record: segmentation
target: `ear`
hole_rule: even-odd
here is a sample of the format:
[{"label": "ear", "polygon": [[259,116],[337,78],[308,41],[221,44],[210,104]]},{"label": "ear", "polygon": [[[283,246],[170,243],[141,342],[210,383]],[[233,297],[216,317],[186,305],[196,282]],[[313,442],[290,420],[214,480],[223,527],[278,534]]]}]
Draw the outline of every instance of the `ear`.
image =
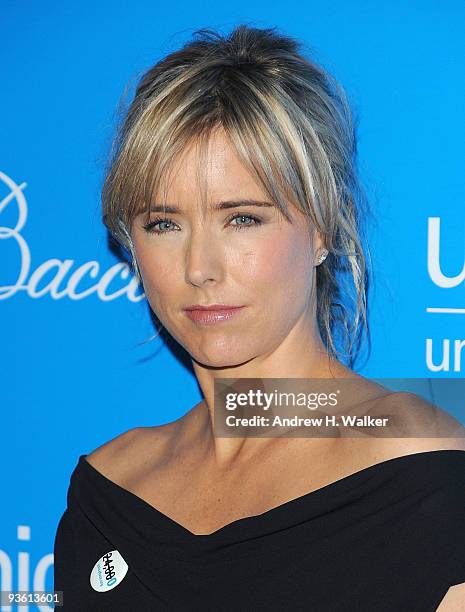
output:
[{"label": "ear", "polygon": [[325,242],[323,235],[315,228],[313,230],[313,251],[315,255],[316,255],[323,249],[327,248]]}]

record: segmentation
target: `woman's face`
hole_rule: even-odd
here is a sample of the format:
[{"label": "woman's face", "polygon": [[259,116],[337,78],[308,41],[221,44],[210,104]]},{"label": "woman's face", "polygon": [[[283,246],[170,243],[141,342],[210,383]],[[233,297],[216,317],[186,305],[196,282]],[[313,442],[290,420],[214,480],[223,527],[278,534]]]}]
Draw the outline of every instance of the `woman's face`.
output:
[{"label": "woman's face", "polygon": [[[164,203],[179,212],[151,212],[150,219],[152,226],[145,229],[146,220],[144,215],[137,216],[132,227],[132,236],[146,296],[152,309],[168,331],[200,364],[219,367],[235,366],[271,353],[285,340],[296,326],[312,325],[310,303],[314,266],[314,254],[311,235],[304,215],[294,209],[290,211],[293,223],[287,222],[240,160],[224,132],[218,130],[211,136],[207,159],[208,205],[205,209],[201,202],[201,190],[196,178],[197,154],[195,147],[189,148],[175,166]],[[242,307],[232,316],[209,324],[191,319],[184,308],[197,305],[223,304]],[[245,201],[267,202],[270,206],[239,205]],[[164,204],[155,197],[152,206]]]}]

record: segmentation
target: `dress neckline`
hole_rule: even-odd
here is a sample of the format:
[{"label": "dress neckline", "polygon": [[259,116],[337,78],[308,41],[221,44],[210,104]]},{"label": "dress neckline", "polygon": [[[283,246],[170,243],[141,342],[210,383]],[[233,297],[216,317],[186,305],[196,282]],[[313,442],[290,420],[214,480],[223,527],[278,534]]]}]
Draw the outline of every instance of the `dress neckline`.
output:
[{"label": "dress neckline", "polygon": [[207,534],[196,534],[136,494],[115,482],[103,474],[85,458],[89,455],[83,454],[79,456],[77,469],[83,469],[88,476],[105,487],[123,496],[127,501],[135,504],[145,513],[160,520],[167,528],[171,528],[182,539],[186,538],[196,543],[216,540],[220,540],[223,536],[230,535],[236,530],[243,530],[243,535],[252,534],[261,523],[270,523],[290,512],[297,511],[310,502],[317,504],[330,494],[336,498],[348,490],[362,488],[380,473],[394,471],[397,466],[422,460],[445,459],[459,457],[465,460],[465,450],[455,449],[440,449],[438,450],[422,451],[398,456],[373,464],[327,484],[271,508],[261,513],[236,519]]}]

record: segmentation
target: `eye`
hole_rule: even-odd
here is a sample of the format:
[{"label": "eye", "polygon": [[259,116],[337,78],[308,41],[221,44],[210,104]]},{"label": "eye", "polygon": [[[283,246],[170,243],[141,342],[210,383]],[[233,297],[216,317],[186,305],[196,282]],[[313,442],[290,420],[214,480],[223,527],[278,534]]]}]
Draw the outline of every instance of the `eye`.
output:
[{"label": "eye", "polygon": [[[261,225],[261,220],[258,218],[252,215],[237,213],[228,219],[229,222],[236,220],[236,219],[242,222],[238,224],[231,224],[235,230],[240,230],[257,225]],[[242,223],[243,220],[246,220],[246,222]]]},{"label": "eye", "polygon": [[[165,234],[172,231],[177,231],[165,226],[167,225],[169,226],[175,224],[171,219],[158,217],[152,221],[144,225],[143,224],[143,228],[147,233],[156,234]],[[165,225],[164,229],[155,229],[158,224]]]},{"label": "eye", "polygon": [[[143,228],[147,233],[160,235],[175,231],[179,231],[179,228],[175,227],[176,223],[171,219],[167,218],[157,217],[152,221],[144,225]],[[227,219],[228,224],[236,220],[240,221],[240,223],[231,224],[235,230],[240,230],[262,224],[261,220],[253,215],[236,213]]]}]

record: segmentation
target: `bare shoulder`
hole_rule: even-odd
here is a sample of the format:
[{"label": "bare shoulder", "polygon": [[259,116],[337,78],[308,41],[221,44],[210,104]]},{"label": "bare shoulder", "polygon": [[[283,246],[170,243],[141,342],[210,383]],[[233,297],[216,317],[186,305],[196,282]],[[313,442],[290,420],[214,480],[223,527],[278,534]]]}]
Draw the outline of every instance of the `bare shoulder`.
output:
[{"label": "bare shoulder", "polygon": [[461,583],[450,587],[446,594],[444,598],[435,612],[460,612],[465,610],[465,583]]},{"label": "bare shoulder", "polygon": [[376,416],[387,415],[391,420],[389,432],[386,437],[377,439],[377,446],[391,447],[401,454],[406,454],[431,450],[465,450],[465,427],[454,417],[440,407],[411,392],[396,392],[385,396],[371,406],[370,415]]},{"label": "bare shoulder", "polygon": [[101,445],[86,455],[86,461],[111,480],[122,482],[129,478],[142,467],[150,462],[154,464],[161,458],[173,434],[173,423],[163,424],[163,425],[147,427],[137,427],[127,430]]},{"label": "bare shoulder", "polygon": [[189,443],[189,435],[195,427],[197,416],[202,413],[202,403],[201,401],[180,418],[162,425],[136,427],[126,431],[98,447],[86,456],[86,460],[106,477],[123,486],[129,487],[132,483],[141,481],[151,475],[170,468],[175,463],[178,455],[184,456],[183,450]]}]

